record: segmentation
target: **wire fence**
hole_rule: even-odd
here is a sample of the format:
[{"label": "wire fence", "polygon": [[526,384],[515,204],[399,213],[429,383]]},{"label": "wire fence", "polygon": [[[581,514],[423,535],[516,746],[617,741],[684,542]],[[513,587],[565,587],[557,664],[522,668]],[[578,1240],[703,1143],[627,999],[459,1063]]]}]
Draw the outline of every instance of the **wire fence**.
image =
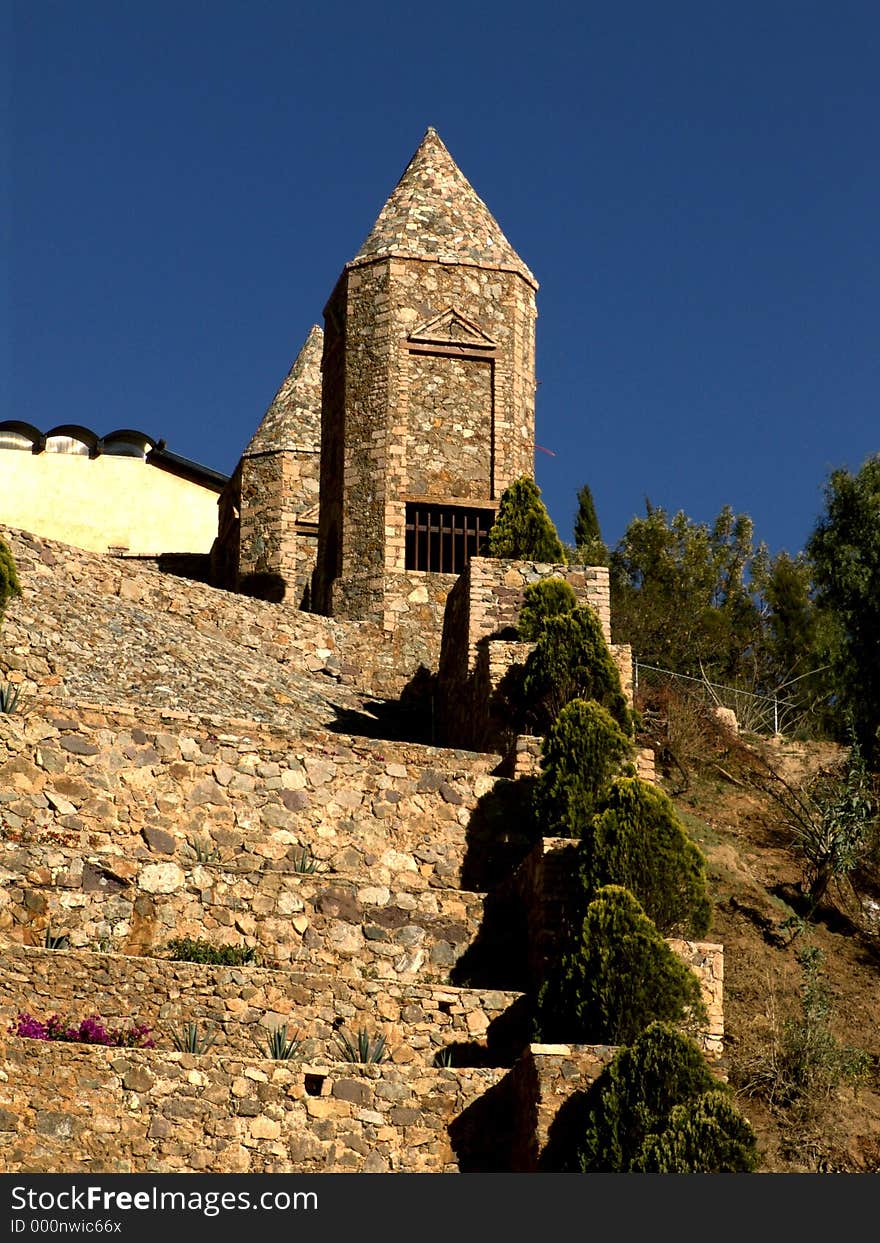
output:
[{"label": "wire fence", "polygon": [[[665,681],[685,683],[692,694],[715,706],[729,709],[736,715],[738,727],[746,732],[777,735],[791,733],[812,711],[802,698],[784,692],[801,678],[794,679],[771,695],[756,693],[740,688],[715,683],[706,678],[680,674],[634,660],[633,665],[633,690],[637,694],[640,686],[661,684]],[[807,677],[822,670],[813,670],[800,677]]]}]

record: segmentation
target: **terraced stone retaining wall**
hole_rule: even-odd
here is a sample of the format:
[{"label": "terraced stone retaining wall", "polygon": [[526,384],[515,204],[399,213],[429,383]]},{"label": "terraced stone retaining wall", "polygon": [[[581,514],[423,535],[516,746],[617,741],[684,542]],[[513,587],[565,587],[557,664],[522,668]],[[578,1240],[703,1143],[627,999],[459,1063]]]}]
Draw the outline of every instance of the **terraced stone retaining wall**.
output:
[{"label": "terraced stone retaining wall", "polygon": [[505,1075],[505,1070],[321,1063],[310,1064],[62,1044],[10,1037],[0,1044],[5,1077],[0,1083],[0,1164],[6,1172],[67,1173],[274,1173],[373,1172],[456,1173],[462,1168],[492,1169],[494,1136],[510,1133],[509,1111],[492,1118],[492,1090]]},{"label": "terraced stone retaining wall", "polygon": [[317,973],[246,966],[220,966],[81,951],[37,949],[6,942],[0,960],[0,1024],[5,1030],[21,1011],[43,1021],[56,1012],[74,1023],[95,1013],[113,1027],[145,1022],[158,1048],[174,1049],[173,1037],[191,1023],[198,1023],[200,1037],[213,1032],[213,1053],[249,1057],[265,1055],[266,1034],[272,1029],[286,1024],[288,1036],[303,1040],[302,1056],[310,1060],[339,1057],[334,1034],[341,1030],[352,1036],[363,1027],[372,1038],[384,1034],[388,1058],[394,1065],[430,1064],[443,1048],[457,1065],[510,1065],[528,1041],[528,1023],[524,995],[515,992],[344,978],[335,972]]},{"label": "terraced stone retaining wall", "polygon": [[62,707],[33,705],[26,716],[0,716],[0,819],[6,844],[41,842],[143,860],[193,861],[195,845],[215,853],[214,860],[236,868],[292,870],[306,845],[324,869],[379,868],[385,878],[403,875],[408,884],[457,885],[466,847],[466,833],[478,803],[493,789],[499,757],[358,738],[320,731],[293,737],[284,729],[172,712],[152,715],[129,708]]}]

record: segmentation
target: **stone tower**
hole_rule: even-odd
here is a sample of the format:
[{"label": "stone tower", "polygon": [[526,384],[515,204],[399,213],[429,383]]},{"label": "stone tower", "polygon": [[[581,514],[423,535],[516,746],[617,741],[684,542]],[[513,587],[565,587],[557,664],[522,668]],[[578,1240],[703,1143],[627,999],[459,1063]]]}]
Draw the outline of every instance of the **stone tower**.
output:
[{"label": "stone tower", "polygon": [[514,478],[534,472],[534,339],[536,282],[433,129],[429,129],[358,253],[346,266],[325,308],[319,538],[312,608],[341,617],[370,620],[392,630],[401,622],[407,600],[423,599],[429,586],[438,604],[471,555],[479,551],[504,489]]},{"label": "stone tower", "polygon": [[319,489],[321,418],[321,361],[324,333],[315,325],[248,445],[220,500],[220,533],[218,543],[223,551],[224,571],[216,576],[224,585],[300,605],[314,569],[317,539],[317,509]]}]

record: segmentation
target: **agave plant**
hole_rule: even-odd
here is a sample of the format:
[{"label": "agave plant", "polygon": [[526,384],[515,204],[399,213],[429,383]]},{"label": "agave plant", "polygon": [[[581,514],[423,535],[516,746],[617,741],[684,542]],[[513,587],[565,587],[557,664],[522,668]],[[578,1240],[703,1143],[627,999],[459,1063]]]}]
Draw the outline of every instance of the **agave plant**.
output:
[{"label": "agave plant", "polygon": [[304,846],[301,850],[293,859],[293,869],[296,873],[307,874],[314,874],[318,869],[319,861],[312,853],[308,846]]},{"label": "agave plant", "polygon": [[188,838],[187,843],[192,855],[199,864],[219,863],[222,858],[221,852],[219,847],[214,846],[209,842],[205,842],[192,838]]},{"label": "agave plant", "polygon": [[366,1028],[361,1027],[351,1036],[341,1031],[334,1033],[336,1042],[343,1060],[354,1063],[378,1063],[387,1060],[386,1038],[384,1034],[372,1037]]},{"label": "agave plant", "polygon": [[48,949],[57,950],[65,949],[69,948],[69,935],[65,933],[53,934],[51,928],[51,924],[47,925],[44,940],[44,948]]},{"label": "agave plant", "polygon": [[299,1054],[304,1043],[301,1033],[297,1032],[295,1036],[288,1038],[286,1023],[269,1029],[262,1045],[256,1040],[259,1049],[265,1048],[269,1057],[278,1060],[291,1060]]},{"label": "agave plant", "polygon": [[15,712],[20,699],[21,690],[20,686],[8,682],[0,685],[0,714],[11,714]]},{"label": "agave plant", "polygon": [[180,1029],[172,1027],[170,1033],[173,1045],[177,1051],[198,1054],[206,1053],[216,1041],[218,1030],[216,1024],[211,1025],[205,1033],[201,1033],[198,1022],[191,1021]]}]

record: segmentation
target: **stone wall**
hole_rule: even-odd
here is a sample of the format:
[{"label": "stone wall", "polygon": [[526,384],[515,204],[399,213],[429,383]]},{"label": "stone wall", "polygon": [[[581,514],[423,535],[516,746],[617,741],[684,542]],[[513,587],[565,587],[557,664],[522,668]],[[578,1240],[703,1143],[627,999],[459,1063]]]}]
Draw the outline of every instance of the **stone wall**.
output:
[{"label": "stone wall", "polygon": [[610,1064],[618,1050],[615,1046],[549,1045],[535,1043],[530,1045],[518,1061],[510,1077],[514,1124],[510,1169],[516,1173],[558,1173],[570,1151],[567,1135],[561,1142],[556,1136],[554,1125],[560,1112],[575,1092],[586,1091]]},{"label": "stone wall", "polygon": [[272,959],[382,977],[443,978],[476,940],[484,917],[482,893],[457,890],[471,861],[473,825],[480,802],[494,789],[496,757],[408,744],[349,738],[321,731],[292,740],[285,730],[171,713],[157,719],[129,710],[82,706],[60,710],[48,706],[25,717],[0,717],[0,924],[14,939],[40,944],[48,926],[69,933],[75,946],[107,944],[132,953],[149,953],[176,934],[258,946]]},{"label": "stone wall", "polygon": [[346,978],[334,972],[319,973],[261,968],[257,966],[225,967],[106,953],[28,948],[5,941],[0,962],[0,1023],[5,1031],[21,1011],[43,1020],[56,1013],[75,1023],[95,1013],[111,1027],[147,1024],[157,1048],[173,1051],[175,1033],[196,1022],[201,1036],[212,1033],[214,1054],[248,1057],[265,1056],[267,1032],[281,1025],[303,1041],[301,1056],[310,1060],[339,1059],[334,1035],[341,1030],[351,1036],[363,1028],[373,1037],[384,1034],[388,1059],[395,1065],[430,1064],[444,1048],[457,1065],[510,1065],[529,1038],[524,995],[504,990],[478,991],[444,986]]},{"label": "stone wall", "polygon": [[[317,452],[287,450],[266,452],[245,456],[241,464],[240,527],[237,589],[276,601],[282,599],[297,609],[301,606],[311,579],[314,562],[314,548],[304,548],[298,524],[299,516],[306,510],[317,504],[319,459]],[[260,591],[260,580],[266,580],[265,589]]]},{"label": "stone wall", "polygon": [[0,1164],[7,1173],[283,1173],[364,1172],[455,1173],[462,1169],[493,1169],[493,1137],[509,1130],[509,1114],[492,1115],[491,1096],[505,1070],[327,1063],[314,1064],[59,1044],[9,1037],[0,1046],[6,1073],[0,1084]]},{"label": "stone wall", "polygon": [[467,845],[467,831],[478,803],[494,787],[498,756],[315,731],[292,738],[286,729],[233,720],[82,705],[33,705],[27,716],[0,716],[0,817],[6,847],[41,843],[89,851],[103,857],[121,854],[142,864],[159,858],[192,863],[194,844],[209,852],[215,862],[254,872],[266,866],[291,871],[306,845],[324,870],[360,868],[411,889],[458,885]]},{"label": "stone wall", "polygon": [[[610,643],[610,593],[607,567],[568,566],[490,558],[473,558],[449,595],[439,662],[439,717],[442,737],[475,748],[508,752],[518,728],[502,683],[510,670],[525,663],[534,644],[517,642],[515,635],[526,588],[544,578],[560,577],[570,584],[580,604],[592,607],[600,619],[606,640]],[[632,703],[632,656],[629,647],[612,647],[612,653],[620,671],[624,692]]]},{"label": "stone wall", "polygon": [[0,927],[12,940],[41,945],[47,932],[67,934],[75,947],[104,947],[131,955],[158,954],[175,937],[205,938],[215,945],[253,946],[267,963],[331,970],[349,978],[448,981],[453,966],[474,947],[484,921],[484,895],[456,890],[404,887],[380,863],[369,878],[336,873],[304,876],[267,867],[257,870],[167,861],[142,863],[61,848],[6,846],[0,856]]},{"label": "stone wall", "polygon": [[[73,549],[20,531],[5,531],[25,586],[25,600],[12,602],[5,616],[0,673],[34,695],[77,680],[76,699],[98,698],[83,691],[101,680],[101,663],[85,656],[101,638],[113,647],[108,656],[130,667],[130,683],[150,659],[163,666],[155,681],[166,688],[156,705],[210,712],[211,692],[179,685],[184,674],[193,685],[196,673],[201,687],[227,684],[235,667],[238,675],[234,688],[223,693],[225,713],[231,716],[254,685],[273,691],[271,713],[247,704],[254,720],[283,717],[284,693],[291,702],[290,687],[283,682],[290,672],[323,673],[343,688],[389,698],[399,697],[423,666],[433,671],[438,666],[442,605],[449,579],[426,587],[427,576],[402,576],[398,590],[413,623],[391,632],[374,623],[343,621],[293,609],[172,576],[145,562],[136,563]],[[231,652],[206,662],[205,638],[236,647],[234,667]],[[127,697],[149,705],[153,687],[146,684],[131,688]],[[76,628],[85,601],[92,614],[92,629],[87,633]],[[301,698],[290,715],[292,726],[308,716]]]}]

